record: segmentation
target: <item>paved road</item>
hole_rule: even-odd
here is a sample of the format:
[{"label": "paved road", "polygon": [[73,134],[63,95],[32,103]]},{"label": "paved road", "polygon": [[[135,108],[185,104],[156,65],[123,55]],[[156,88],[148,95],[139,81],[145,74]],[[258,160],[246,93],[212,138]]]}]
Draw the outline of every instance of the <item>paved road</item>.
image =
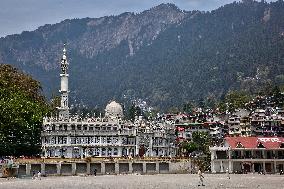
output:
[{"label": "paved road", "polygon": [[197,175],[183,174],[169,174],[165,175],[113,175],[80,177],[81,176],[51,177],[47,177],[40,180],[37,179],[33,180],[29,178],[23,179],[14,179],[8,180],[4,179],[0,179],[0,189],[193,189],[197,188],[212,189],[279,189],[284,189],[284,176],[276,175],[254,175],[250,174],[244,175],[231,175],[231,179],[227,179],[225,174],[218,175],[212,174],[205,175],[205,186],[198,187],[198,179]]}]

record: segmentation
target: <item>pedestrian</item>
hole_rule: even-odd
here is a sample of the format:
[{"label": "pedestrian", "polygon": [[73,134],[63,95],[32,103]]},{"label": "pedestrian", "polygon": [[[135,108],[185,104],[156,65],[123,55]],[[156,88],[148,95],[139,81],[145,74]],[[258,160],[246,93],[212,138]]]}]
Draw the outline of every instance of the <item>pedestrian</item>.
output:
[{"label": "pedestrian", "polygon": [[94,176],[98,175],[97,174],[97,169],[94,169]]},{"label": "pedestrian", "polygon": [[230,179],[230,174],[228,168],[226,170],[227,179]]},{"label": "pedestrian", "polygon": [[40,181],[41,179],[41,172],[39,170],[37,176]]},{"label": "pedestrian", "polygon": [[203,182],[204,176],[203,177],[202,172],[200,168],[198,171],[199,181],[198,187],[199,186],[205,186]]},{"label": "pedestrian", "polygon": [[32,179],[35,179],[35,176],[36,172],[34,171],[32,171]]}]

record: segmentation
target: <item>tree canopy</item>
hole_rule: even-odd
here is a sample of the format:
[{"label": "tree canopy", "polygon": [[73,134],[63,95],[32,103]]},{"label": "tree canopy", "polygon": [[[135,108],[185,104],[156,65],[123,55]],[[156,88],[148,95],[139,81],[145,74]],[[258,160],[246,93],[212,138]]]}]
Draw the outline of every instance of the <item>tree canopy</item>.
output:
[{"label": "tree canopy", "polygon": [[6,65],[0,65],[0,155],[12,155],[16,156],[25,155],[37,155],[40,151],[40,135],[43,116],[47,113],[49,108],[45,102],[44,98],[41,94],[41,89],[40,84],[29,76],[10,66]]}]

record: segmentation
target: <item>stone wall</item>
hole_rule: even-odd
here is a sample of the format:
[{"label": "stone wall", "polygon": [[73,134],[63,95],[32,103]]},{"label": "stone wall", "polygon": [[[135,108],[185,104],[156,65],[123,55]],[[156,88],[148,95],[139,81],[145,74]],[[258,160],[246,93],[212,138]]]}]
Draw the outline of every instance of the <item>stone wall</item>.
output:
[{"label": "stone wall", "polygon": [[119,163],[119,173],[129,173],[129,163]]},{"label": "stone wall", "polygon": [[143,171],[143,163],[134,163],[132,164],[133,172],[134,173],[141,173],[142,175]]},{"label": "stone wall", "polygon": [[61,175],[72,175],[72,164],[61,164]]},{"label": "stone wall", "polygon": [[57,170],[57,166],[58,168],[57,164],[45,164],[45,174],[48,175],[54,175],[58,173]]},{"label": "stone wall", "polygon": [[162,173],[160,174],[177,173],[190,173],[191,169],[191,165],[190,161],[180,161],[176,162],[166,161],[125,161],[120,162],[118,161],[114,162],[103,162],[105,161],[97,162],[70,162],[38,163],[19,164],[18,172],[18,176],[30,176],[34,173],[38,173],[40,170],[43,175],[79,175],[83,174],[90,175],[94,175],[95,169],[97,174],[130,174],[134,173],[145,174],[155,174]]},{"label": "stone wall", "polygon": [[90,163],[90,174],[93,175],[94,175],[95,169],[96,171],[97,174],[101,174],[102,173],[101,168],[101,163]]}]

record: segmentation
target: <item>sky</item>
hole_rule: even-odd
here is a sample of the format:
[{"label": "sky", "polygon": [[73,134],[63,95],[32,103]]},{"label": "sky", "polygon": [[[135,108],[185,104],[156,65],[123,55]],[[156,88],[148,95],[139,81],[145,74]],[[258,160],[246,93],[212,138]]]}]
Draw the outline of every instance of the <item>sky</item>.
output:
[{"label": "sky", "polygon": [[233,2],[235,0],[0,0],[0,37],[12,34],[17,34],[23,31],[31,31],[36,29],[40,26],[47,24],[54,24],[64,20],[64,19],[81,18],[87,17],[94,18],[111,15],[117,15],[124,12],[140,12],[162,3],[173,3],[183,10],[212,10],[229,3]]}]

